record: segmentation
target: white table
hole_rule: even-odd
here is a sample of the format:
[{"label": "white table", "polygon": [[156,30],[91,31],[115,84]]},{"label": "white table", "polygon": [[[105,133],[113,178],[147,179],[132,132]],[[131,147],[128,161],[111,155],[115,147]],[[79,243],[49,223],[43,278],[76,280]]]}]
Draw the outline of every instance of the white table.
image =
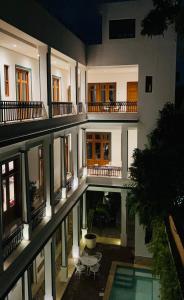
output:
[{"label": "white table", "polygon": [[96,264],[97,264],[98,260],[95,256],[90,256],[91,255],[87,256],[82,256],[81,255],[80,260],[82,264],[88,267],[93,266]]}]

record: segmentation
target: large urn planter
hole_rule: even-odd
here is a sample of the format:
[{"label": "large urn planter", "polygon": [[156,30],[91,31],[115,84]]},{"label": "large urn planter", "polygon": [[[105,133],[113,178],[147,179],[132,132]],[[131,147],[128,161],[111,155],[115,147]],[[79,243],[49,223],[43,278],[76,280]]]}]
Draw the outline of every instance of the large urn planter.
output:
[{"label": "large urn planter", "polygon": [[96,238],[97,238],[95,234],[91,233],[87,233],[85,236],[86,245],[88,249],[94,249],[96,246]]}]

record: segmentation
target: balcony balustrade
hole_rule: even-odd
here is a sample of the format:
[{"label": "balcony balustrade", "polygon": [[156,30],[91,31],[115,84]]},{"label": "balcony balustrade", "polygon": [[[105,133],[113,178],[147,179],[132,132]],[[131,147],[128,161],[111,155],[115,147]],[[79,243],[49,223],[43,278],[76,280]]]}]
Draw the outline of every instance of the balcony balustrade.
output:
[{"label": "balcony balustrade", "polygon": [[125,101],[121,102],[104,102],[90,103],[86,104],[88,105],[88,112],[101,113],[107,113],[111,112],[118,113],[136,113],[137,111],[137,102],[133,101]]},{"label": "balcony balustrade", "polygon": [[23,239],[23,226],[21,223],[12,233],[12,234],[7,237],[3,239],[3,259],[5,260],[21,242]]},{"label": "balcony balustrade", "polygon": [[43,118],[46,117],[46,111],[44,105],[41,101],[31,101],[27,102],[23,101],[19,102],[20,101],[0,101],[0,123],[13,122],[26,120],[31,119]]},{"label": "balcony balustrade", "polygon": [[32,212],[31,223],[32,229],[33,229],[42,221],[43,217],[45,217],[46,212],[45,203],[43,204],[38,208]]},{"label": "balcony balustrade", "polygon": [[65,115],[74,114],[74,107],[72,102],[52,102],[52,116],[60,116]]},{"label": "balcony balustrade", "polygon": [[78,112],[79,114],[84,112],[84,107],[82,102],[79,102],[77,106]]},{"label": "balcony balustrade", "polygon": [[109,166],[88,166],[87,168],[88,176],[97,176],[114,177],[121,177],[122,173],[122,169],[121,167]]}]

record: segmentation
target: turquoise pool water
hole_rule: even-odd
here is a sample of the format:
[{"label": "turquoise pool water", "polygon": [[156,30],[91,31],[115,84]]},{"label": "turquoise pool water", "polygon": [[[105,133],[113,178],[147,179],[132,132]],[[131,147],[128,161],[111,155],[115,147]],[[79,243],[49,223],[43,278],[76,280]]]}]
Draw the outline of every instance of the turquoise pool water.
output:
[{"label": "turquoise pool water", "polygon": [[110,296],[109,300],[156,300],[160,299],[159,294],[159,280],[153,277],[151,271],[143,269],[123,267],[119,266],[120,267],[117,267],[114,279],[113,285]]}]

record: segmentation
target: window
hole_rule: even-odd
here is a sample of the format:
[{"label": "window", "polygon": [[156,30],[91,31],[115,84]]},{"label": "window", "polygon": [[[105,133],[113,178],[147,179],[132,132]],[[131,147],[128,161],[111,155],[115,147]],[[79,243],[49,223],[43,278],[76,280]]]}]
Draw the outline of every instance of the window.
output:
[{"label": "window", "polygon": [[100,133],[102,132],[97,133],[93,133],[91,132],[92,133],[87,133],[87,164],[90,165],[96,165],[94,164],[103,165],[108,164],[110,160],[111,137],[111,133]]},{"label": "window", "polygon": [[4,80],[5,92],[5,96],[9,96],[9,66],[8,65],[4,65]]},{"label": "window", "polygon": [[15,158],[10,160],[9,160],[2,163],[0,173],[1,171],[1,182],[2,192],[1,190],[2,196],[1,194],[3,209],[3,222],[5,227],[14,221],[18,218],[21,217],[20,198],[20,163],[19,158]]},{"label": "window", "polygon": [[123,19],[119,20],[113,20],[109,21],[109,39],[122,39],[131,38],[135,38],[135,19]]},{"label": "window", "polygon": [[151,93],[152,91],[152,76],[146,76],[145,91],[147,93]]},{"label": "window", "polygon": [[53,97],[53,101],[55,102],[59,102],[60,100],[60,78],[55,76],[52,76],[52,81]]},{"label": "window", "polygon": [[33,211],[38,208],[43,204],[44,200],[44,152],[43,147],[44,146],[40,145],[30,149],[28,152],[28,159],[29,179],[29,198],[31,205],[31,207],[32,211]]},{"label": "window", "polygon": [[18,68],[16,66],[16,87],[17,101],[24,101],[28,102],[30,100],[29,97],[29,71],[24,69]]},{"label": "window", "polygon": [[116,100],[116,83],[89,83],[88,86],[88,98],[89,102],[93,103],[100,102],[115,102]]}]

